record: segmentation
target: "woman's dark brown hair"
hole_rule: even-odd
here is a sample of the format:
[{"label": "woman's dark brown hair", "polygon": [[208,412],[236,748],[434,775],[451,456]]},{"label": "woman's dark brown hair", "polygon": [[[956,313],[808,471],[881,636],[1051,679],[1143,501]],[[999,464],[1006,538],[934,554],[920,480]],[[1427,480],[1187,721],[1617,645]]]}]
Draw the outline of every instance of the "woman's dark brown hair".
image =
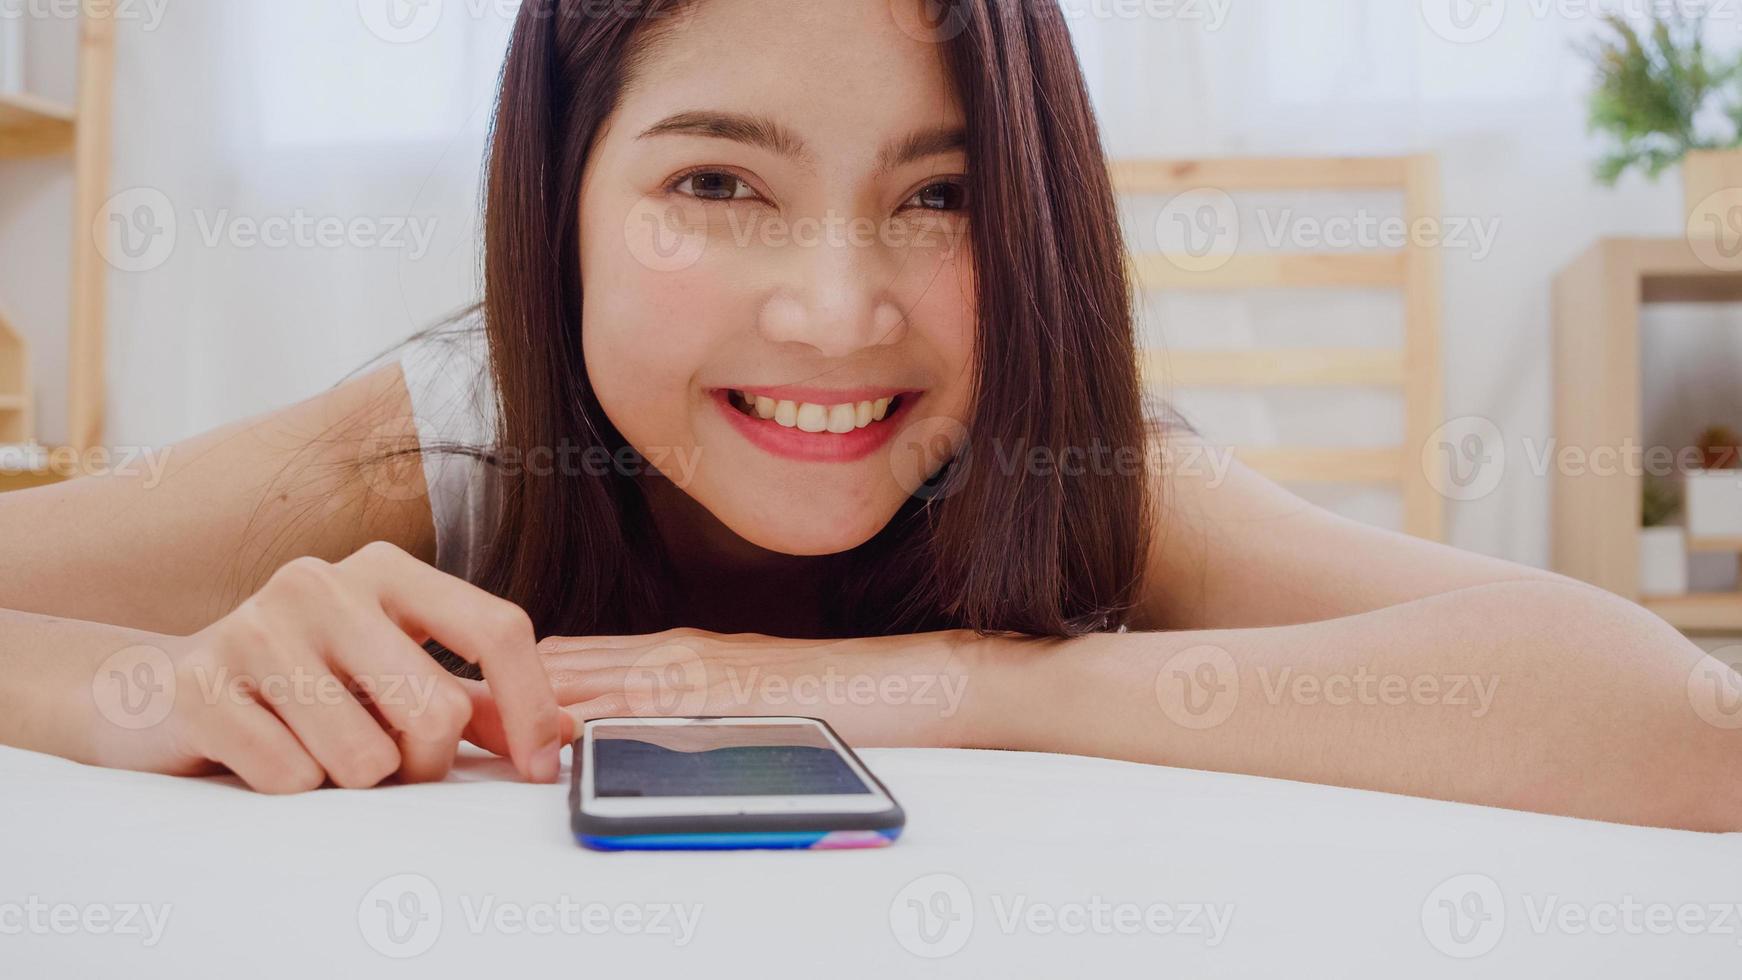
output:
[{"label": "woman's dark brown hair", "polygon": [[[840,599],[829,613],[830,635],[877,635],[945,628],[1058,636],[1110,629],[1123,622],[1140,580],[1148,534],[1143,419],[1123,247],[1098,130],[1062,15],[1054,0],[963,0],[940,7],[937,39],[966,113],[970,239],[975,257],[978,333],[974,404],[966,443],[952,463],[871,541],[841,559]],[[487,167],[483,316],[499,408],[496,453],[524,459],[538,447],[586,447],[615,454],[625,443],[599,406],[582,357],[578,198],[590,147],[641,56],[696,0],[528,0],[519,12],[503,71]],[[542,636],[641,633],[687,624],[664,594],[670,571],[639,485],[630,476],[579,477],[519,467],[503,473],[502,512],[478,584],[525,607]],[[1027,464],[1035,458],[1097,463],[1074,475]]]}]

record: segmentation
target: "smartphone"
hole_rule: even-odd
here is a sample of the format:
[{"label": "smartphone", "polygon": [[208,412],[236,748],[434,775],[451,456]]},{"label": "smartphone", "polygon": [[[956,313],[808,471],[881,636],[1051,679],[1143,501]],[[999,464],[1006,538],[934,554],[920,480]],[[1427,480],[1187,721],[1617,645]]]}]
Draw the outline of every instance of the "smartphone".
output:
[{"label": "smartphone", "polygon": [[572,829],[579,844],[595,850],[834,849],[887,846],[897,840],[906,816],[887,790],[823,720],[803,717],[598,718],[586,722],[574,748],[570,801]]}]

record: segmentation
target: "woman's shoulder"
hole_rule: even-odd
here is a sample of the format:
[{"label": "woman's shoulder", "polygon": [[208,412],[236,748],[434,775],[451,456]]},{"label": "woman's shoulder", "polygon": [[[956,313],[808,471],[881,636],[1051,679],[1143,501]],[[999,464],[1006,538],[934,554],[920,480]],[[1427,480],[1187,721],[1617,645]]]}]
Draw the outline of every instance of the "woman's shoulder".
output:
[{"label": "woman's shoulder", "polygon": [[481,317],[474,313],[426,329],[402,345],[398,354],[418,439],[436,539],[437,568],[469,581],[476,581],[483,554],[499,516],[500,487],[495,468],[488,462],[497,438],[497,399],[490,367],[487,337]]},{"label": "woman's shoulder", "polygon": [[494,440],[497,404],[490,368],[487,339],[481,319],[475,313],[424,330],[407,341],[400,349],[398,359],[411,400],[411,411],[426,445],[451,444],[482,447]]}]

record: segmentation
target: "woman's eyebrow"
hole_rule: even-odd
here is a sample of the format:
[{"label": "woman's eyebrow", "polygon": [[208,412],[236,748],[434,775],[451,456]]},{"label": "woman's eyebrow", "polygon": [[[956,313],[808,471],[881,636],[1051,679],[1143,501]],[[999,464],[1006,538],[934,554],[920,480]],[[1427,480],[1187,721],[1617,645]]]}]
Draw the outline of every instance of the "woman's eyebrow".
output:
[{"label": "woman's eyebrow", "polygon": [[[763,116],[720,111],[699,110],[676,113],[652,125],[639,135],[638,139],[670,134],[679,134],[729,140],[763,148],[811,164],[812,158],[804,141],[781,124]],[[878,172],[885,172],[918,159],[964,149],[967,143],[963,127],[946,125],[921,130],[893,139],[882,148],[877,161]]]}]

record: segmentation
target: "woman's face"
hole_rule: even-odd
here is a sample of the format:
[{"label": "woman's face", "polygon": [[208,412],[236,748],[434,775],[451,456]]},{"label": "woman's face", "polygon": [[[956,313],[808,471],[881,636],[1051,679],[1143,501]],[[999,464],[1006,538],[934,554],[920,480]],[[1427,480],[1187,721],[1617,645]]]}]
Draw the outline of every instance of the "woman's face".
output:
[{"label": "woman's face", "polygon": [[920,32],[920,1],[848,0],[705,0],[680,16],[654,43],[593,148],[583,183],[580,208],[584,351],[592,384],[607,415],[627,441],[738,536],[762,548],[793,555],[833,554],[859,546],[887,524],[911,492],[953,452],[970,414],[975,316],[964,191],[963,113],[946,75],[941,49]]}]

